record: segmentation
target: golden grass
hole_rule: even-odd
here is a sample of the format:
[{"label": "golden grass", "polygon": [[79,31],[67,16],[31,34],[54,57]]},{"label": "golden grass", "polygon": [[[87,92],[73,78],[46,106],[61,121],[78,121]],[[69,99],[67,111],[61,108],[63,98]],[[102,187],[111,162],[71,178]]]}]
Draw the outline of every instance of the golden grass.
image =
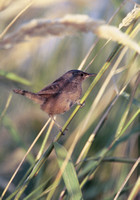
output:
[{"label": "golden grass", "polygon": [[[53,80],[52,75],[66,71],[70,68],[60,66],[67,60],[66,64],[82,63],[77,68],[83,70],[88,69],[99,74],[96,77],[86,88],[80,103],[86,101],[86,105],[82,109],[79,105],[70,113],[58,118],[64,125],[62,129],[66,133],[63,137],[61,132],[57,133],[51,122],[49,128],[47,128],[50,118],[35,137],[34,134],[41,128],[42,121],[46,121],[46,116],[40,112],[36,105],[28,105],[27,100],[20,101],[13,96],[9,95],[1,97],[2,101],[2,107],[0,110],[0,121],[5,130],[1,129],[3,143],[10,135],[15,144],[14,149],[19,148],[25,150],[24,146],[14,140],[19,135],[24,144],[28,143],[29,147],[19,165],[13,169],[13,173],[7,182],[7,186],[2,187],[1,200],[7,195],[9,199],[18,199],[22,198],[27,199],[61,199],[70,198],[69,193],[75,199],[76,195],[71,184],[70,177],[66,178],[70,172],[78,194],[83,195],[82,199],[115,199],[128,197],[131,199],[138,195],[139,180],[136,173],[139,163],[139,145],[137,141],[138,135],[140,129],[139,124],[138,117],[140,113],[139,92],[140,75],[139,64],[140,59],[139,57],[140,49],[138,35],[140,31],[139,18],[140,14],[140,10],[138,5],[133,8],[119,24],[120,24],[118,29],[115,24],[111,25],[101,20],[95,20],[86,14],[72,14],[60,16],[54,18],[44,17],[36,18],[28,14],[33,14],[30,10],[35,6],[32,1],[24,7],[5,28],[2,32],[0,44],[1,52],[1,63],[3,70],[0,69],[1,72],[6,71],[2,75],[2,91],[6,91],[7,86],[10,91],[11,89],[9,82],[13,85],[18,83],[22,85],[26,84],[26,79],[31,79],[38,87],[49,78]],[[26,170],[23,165],[29,153],[32,155],[33,161]],[[16,184],[12,181],[19,177],[19,168],[24,170],[22,178]],[[90,46],[87,45],[88,41],[81,33],[86,35],[91,34],[93,38]],[[21,24],[20,17],[24,19],[25,15],[25,11],[29,18],[25,24]],[[12,150],[6,145],[7,151],[2,161],[12,153]],[[9,187],[11,183],[15,184],[15,189],[9,194]],[[56,132],[56,136],[49,140],[50,134]],[[45,60],[40,52],[45,48]],[[4,74],[13,74],[15,79],[10,79],[10,77]],[[87,44],[84,55],[80,52]],[[52,40],[52,36],[57,38],[55,45]],[[119,6],[122,10],[126,7],[123,3]],[[119,16],[119,8],[113,17]],[[12,28],[17,21],[18,27]],[[108,39],[104,45],[102,39]],[[24,82],[20,82],[23,73]],[[8,135],[3,139],[4,131]],[[120,162],[121,168],[116,162]],[[94,40],[95,35],[99,38]],[[6,33],[11,29],[11,33]],[[42,135],[46,130],[46,135]],[[30,192],[25,191],[29,188]],[[68,132],[65,131],[68,126]],[[110,159],[110,163],[106,162]],[[129,187],[125,187],[127,183]],[[69,37],[72,39],[65,39]],[[61,159],[61,152],[63,155]],[[113,162],[111,159],[113,155]]]}]

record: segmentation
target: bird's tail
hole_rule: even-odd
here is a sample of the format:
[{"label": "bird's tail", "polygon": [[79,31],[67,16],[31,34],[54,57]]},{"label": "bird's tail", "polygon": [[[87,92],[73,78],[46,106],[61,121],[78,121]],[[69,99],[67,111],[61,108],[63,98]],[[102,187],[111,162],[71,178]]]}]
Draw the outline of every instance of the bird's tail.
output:
[{"label": "bird's tail", "polygon": [[37,103],[40,103],[41,104],[43,100],[42,100],[41,96],[38,95],[34,93],[24,90],[18,89],[14,89],[13,92],[21,95],[25,96],[30,99]]}]

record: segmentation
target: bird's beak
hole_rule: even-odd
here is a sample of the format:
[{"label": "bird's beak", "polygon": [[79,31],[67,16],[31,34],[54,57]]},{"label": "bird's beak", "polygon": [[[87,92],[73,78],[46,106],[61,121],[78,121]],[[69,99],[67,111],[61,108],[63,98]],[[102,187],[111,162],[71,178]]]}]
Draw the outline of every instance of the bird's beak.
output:
[{"label": "bird's beak", "polygon": [[86,73],[86,77],[90,77],[91,76],[95,77],[97,74],[95,73]]}]

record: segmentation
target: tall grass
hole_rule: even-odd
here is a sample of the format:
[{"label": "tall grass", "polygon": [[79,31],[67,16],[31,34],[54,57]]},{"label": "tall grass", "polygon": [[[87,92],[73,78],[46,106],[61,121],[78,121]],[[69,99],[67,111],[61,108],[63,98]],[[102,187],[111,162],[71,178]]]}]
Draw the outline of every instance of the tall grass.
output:
[{"label": "tall grass", "polygon": [[[53,11],[55,3],[51,6],[46,5],[46,11],[42,9],[44,17],[41,19],[34,17],[34,9],[38,7],[38,13],[42,16],[38,6],[32,2],[17,12],[9,25],[5,23],[5,29],[1,30],[0,41],[2,68],[0,69],[1,83],[1,106],[0,110],[1,146],[1,178],[0,183],[1,199],[76,199],[134,199],[140,195],[139,190],[140,182],[138,174],[139,172],[138,168],[140,160],[139,153],[140,147],[139,140],[140,125],[139,121],[140,109],[140,103],[139,99],[140,95],[140,72],[139,68],[140,58],[139,34],[140,30],[139,20],[140,10],[138,6],[133,9],[131,4],[131,10],[125,10],[129,3],[125,0],[121,5],[111,4],[115,8],[108,24],[105,21],[109,19],[99,20],[94,20],[82,11],[80,15],[65,15],[66,13],[55,15],[49,18],[49,9]],[[80,102],[82,104],[85,102],[84,108],[77,104],[72,110],[65,114],[56,118],[59,123],[64,124],[61,133],[56,129],[54,123],[35,105],[22,97],[13,95],[12,88],[17,87],[35,91],[52,81],[71,68],[85,70],[97,73],[96,79],[92,80],[92,78],[84,83],[83,95]],[[85,4],[78,4],[82,8],[86,8]],[[106,7],[105,12],[113,7]],[[26,24],[22,24],[22,20],[26,20]],[[92,4],[89,0],[88,5]],[[74,66],[78,63],[79,67]],[[73,7],[70,7],[72,13]]]}]

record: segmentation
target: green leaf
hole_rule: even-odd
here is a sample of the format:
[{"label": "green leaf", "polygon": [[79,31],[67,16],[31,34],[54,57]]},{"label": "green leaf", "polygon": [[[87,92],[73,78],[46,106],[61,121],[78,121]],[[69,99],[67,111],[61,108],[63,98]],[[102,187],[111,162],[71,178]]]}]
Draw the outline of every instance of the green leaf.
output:
[{"label": "green leaf", "polygon": [[0,70],[0,76],[2,76],[8,79],[21,83],[25,85],[31,85],[31,83],[27,80],[11,72],[7,72],[3,70]]},{"label": "green leaf", "polygon": [[65,163],[68,156],[68,153],[65,148],[61,145],[57,143],[54,143],[55,152],[56,152],[57,159],[59,166],[62,171],[62,173],[63,179],[69,195],[70,197],[70,199],[75,200],[79,199],[79,200],[83,199],[82,194],[79,183],[75,169],[73,163],[71,159],[68,159],[68,160],[65,166]]}]

